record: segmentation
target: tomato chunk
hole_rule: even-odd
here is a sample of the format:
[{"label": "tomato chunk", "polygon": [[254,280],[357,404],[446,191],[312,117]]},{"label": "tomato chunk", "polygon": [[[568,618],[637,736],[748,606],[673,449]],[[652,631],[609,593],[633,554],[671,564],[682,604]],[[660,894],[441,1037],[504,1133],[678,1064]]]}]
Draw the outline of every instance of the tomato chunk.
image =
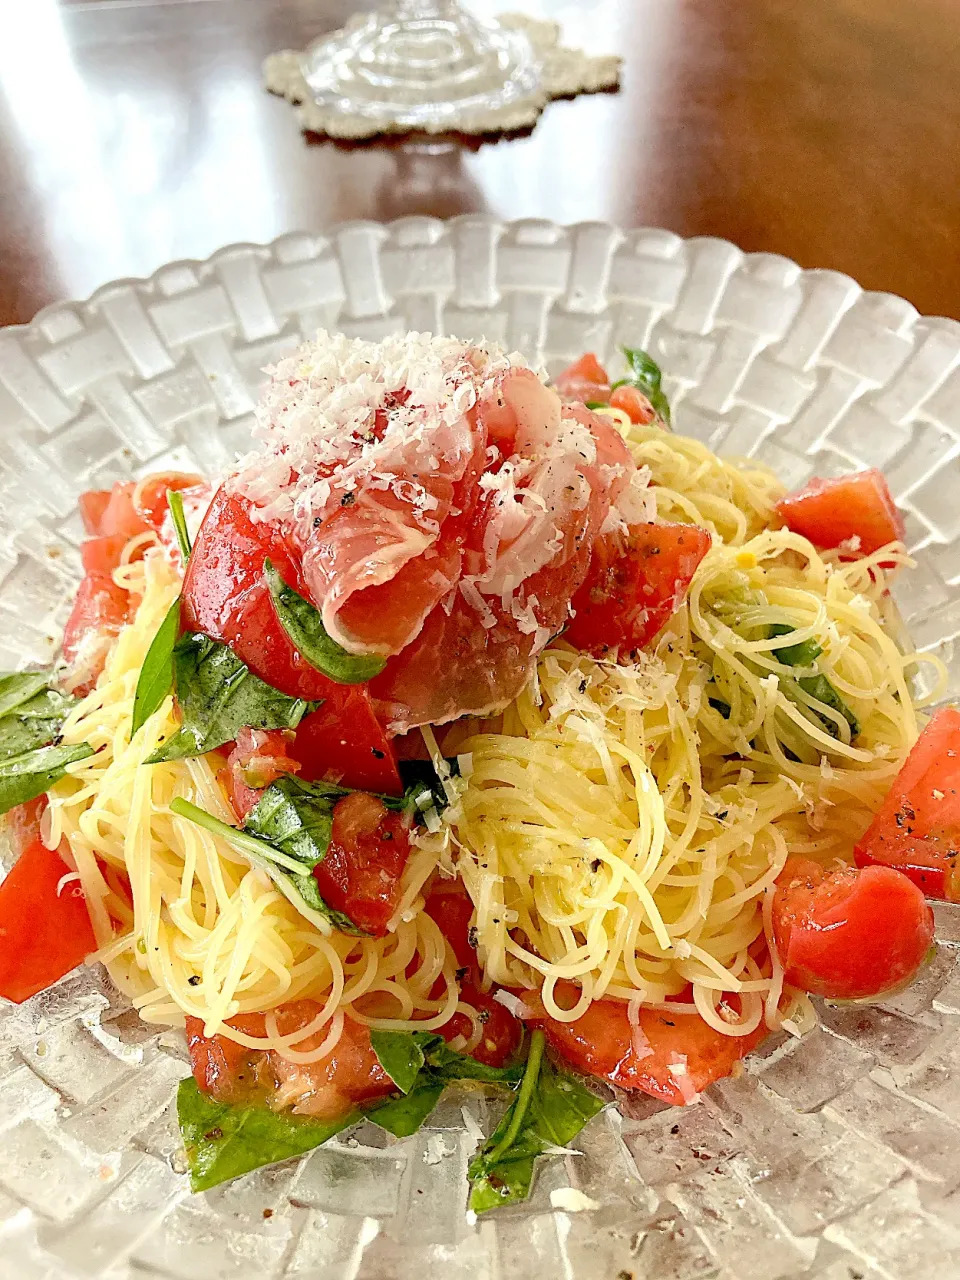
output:
[{"label": "tomato chunk", "polygon": [[[684,1105],[713,1082],[729,1075],[737,1062],[760,1043],[768,1033],[764,1022],[751,1034],[734,1038],[713,1029],[699,1015],[640,1008],[638,1032],[630,1024],[626,1003],[605,999],[593,1003],[575,1022],[562,1022],[544,1015],[535,1019],[544,1029],[548,1042],[576,1070],[605,1080],[627,1090],[638,1090],[675,1105]],[[569,984],[558,984],[557,991],[563,1001],[572,1004],[579,993]]]},{"label": "tomato chunk", "polygon": [[82,891],[77,880],[66,883],[58,895],[58,885],[69,870],[57,851],[48,850],[40,840],[34,840],[24,851],[0,886],[0,995],[18,1004],[52,985],[72,970],[97,948]]},{"label": "tomato chunk", "polygon": [[610,398],[610,383],[607,373],[593,353],[586,353],[553,379],[557,391],[563,396],[583,402],[608,402]]},{"label": "tomato chunk", "polygon": [[710,534],[699,527],[681,524],[650,524],[632,526],[625,538],[618,534],[605,535],[596,542],[587,578],[572,600],[575,615],[564,636],[570,643],[597,656],[638,649],[652,641],[683,601],[697,567],[711,546]]},{"label": "tomato chunk", "polygon": [[938,712],[921,733],[869,828],[855,845],[856,866],[883,865],[893,867],[911,879],[928,897],[960,901],[960,876],[956,867],[960,853],[960,711],[948,707]]},{"label": "tomato chunk", "polygon": [[87,573],[110,574],[121,562],[121,555],[129,540],[124,534],[102,536],[85,540],[81,545],[81,558],[84,569]]},{"label": "tomato chunk", "polygon": [[470,943],[473,905],[461,880],[447,880],[437,877],[425,901],[424,910],[436,923],[453,950],[459,968],[468,970],[470,974],[479,977],[479,969],[476,950]]},{"label": "tomato chunk", "polygon": [[78,507],[86,533],[92,536],[102,536],[103,532],[102,526],[105,513],[111,498],[111,490],[91,490],[80,494],[78,501]]},{"label": "tomato chunk", "polygon": [[264,563],[269,558],[285,581],[301,593],[306,593],[296,553],[277,527],[251,519],[252,503],[221,488],[213,499],[193,547],[183,587],[183,618],[186,629],[200,631],[229,646],[259,677],[286,694],[324,702],[320,708],[302,721],[290,754],[301,763],[305,779],[331,778],[347,786],[400,794],[402,786],[386,734],[376,718],[365,686],[336,684],[304,660],[280,627],[264,578]]},{"label": "tomato chunk", "polygon": [[832,872],[805,858],[790,858],[778,880],[773,907],[774,934],[787,983],[806,991],[831,999],[865,999],[902,987],[915,975],[932,945],[934,933],[933,915],[918,887],[889,867],[871,866],[861,870],[846,866]]},{"label": "tomato chunk", "polygon": [[40,821],[47,806],[47,798],[45,794],[11,809],[5,814],[6,830],[17,856],[21,856],[31,844],[40,839]]},{"label": "tomato chunk", "polygon": [[805,537],[816,546],[825,549],[839,548],[843,543],[851,542],[851,553],[867,556],[891,542],[903,539],[905,531],[903,519],[895,504],[884,477],[879,470],[872,469],[836,479],[813,479],[801,490],[780,500],[776,509],[786,527]]},{"label": "tomato chunk", "polygon": [[[341,1037],[331,1053],[313,1063],[295,1063],[283,1058],[274,1051],[250,1050],[221,1034],[205,1037],[201,1019],[186,1017],[187,1039],[195,1078],[200,1088],[220,1101],[236,1103],[265,1102],[273,1109],[332,1120],[346,1114],[356,1105],[395,1093],[395,1086],[379,1064],[371,1044],[369,1029],[345,1017]],[[321,1006],[312,1000],[297,1000],[276,1009],[277,1029],[283,1036],[307,1026],[319,1014]],[[265,1033],[264,1014],[250,1014],[231,1019],[229,1025],[248,1036],[259,1037]],[[329,1024],[294,1045],[296,1052],[307,1052],[319,1048],[329,1031]]]},{"label": "tomato chunk", "polygon": [[182,491],[206,485],[203,478],[197,474],[178,472],[161,472],[149,476],[136,487],[132,495],[132,504],[135,512],[144,525],[159,533],[169,507],[167,496],[168,491]]},{"label": "tomato chunk", "polygon": [[[64,631],[62,650],[65,659],[69,664],[76,660],[86,639],[92,636],[110,637],[117,635],[129,618],[130,594],[115,583],[110,573],[93,571],[87,573],[80,586]],[[104,653],[91,666],[90,677],[75,689],[79,693],[88,692],[94,685],[103,665]]]},{"label": "tomato chunk", "polygon": [[[519,1049],[523,1034],[522,1026],[504,1006],[494,999],[494,992],[483,992],[469,979],[460,982],[461,1000],[476,1008],[482,1027],[482,1032],[479,1042],[469,1050],[470,1056],[490,1066],[500,1067],[509,1061]],[[449,1022],[439,1029],[439,1033],[448,1041],[460,1034],[469,1039],[473,1030],[470,1017],[458,1012]]]},{"label": "tomato chunk", "polygon": [[299,772],[300,765],[288,755],[291,735],[279,730],[255,730],[248,727],[241,730],[228,758],[225,775],[220,778],[226,785],[234,811],[242,821],[259,800],[265,788],[285,774]]},{"label": "tomato chunk", "polygon": [[625,412],[633,423],[646,425],[656,420],[656,412],[651,402],[645,394],[636,387],[626,384],[616,387],[610,397],[610,406]]},{"label": "tomato chunk", "polygon": [[329,906],[346,914],[358,927],[375,936],[384,936],[399,903],[402,874],[410,851],[409,834],[402,814],[389,810],[377,797],[357,791],[341,799],[334,808],[331,840],[325,857],[313,870],[321,895]]}]

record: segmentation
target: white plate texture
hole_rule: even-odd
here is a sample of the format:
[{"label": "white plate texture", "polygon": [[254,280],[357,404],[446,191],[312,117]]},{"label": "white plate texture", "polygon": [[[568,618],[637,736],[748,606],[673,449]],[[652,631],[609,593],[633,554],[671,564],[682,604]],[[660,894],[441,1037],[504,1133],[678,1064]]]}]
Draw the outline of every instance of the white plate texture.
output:
[{"label": "white plate texture", "polygon": [[[465,1167],[471,1150],[457,1098],[447,1098],[420,1135],[395,1143],[370,1125],[301,1159],[194,1198],[179,1167],[172,1092],[185,1070],[179,1037],[142,1026],[98,971],[81,971],[19,1008],[0,1001],[0,1276],[14,1280],[157,1277],[179,1280],[796,1280],[949,1280],[960,1272],[960,911],[938,906],[938,956],[909,991],[876,1007],[823,1009],[823,1025],[802,1041],[771,1039],[739,1079],[721,1082],[689,1110],[642,1104],[632,1119],[608,1109],[580,1135],[577,1154],[544,1161],[530,1202],[471,1225],[465,1215]],[[50,660],[79,571],[78,492],[162,467],[224,468],[245,444],[263,367],[323,325],[369,339],[409,328],[496,339],[554,370],[588,348],[612,361],[618,342],[647,347],[664,368],[679,427],[724,454],[751,454],[776,467],[788,485],[865,466],[882,466],[907,516],[908,540],[919,561],[895,592],[919,648],[940,648],[960,696],[960,664],[951,645],[960,624],[960,324],[922,317],[901,298],[862,292],[851,279],[711,240],[682,240],[667,231],[470,218],[344,224],[323,233],[286,235],[268,246],[231,245],[204,262],[174,262],[149,279],[112,282],[84,303],[50,306],[28,326],[0,331],[0,668]]]}]

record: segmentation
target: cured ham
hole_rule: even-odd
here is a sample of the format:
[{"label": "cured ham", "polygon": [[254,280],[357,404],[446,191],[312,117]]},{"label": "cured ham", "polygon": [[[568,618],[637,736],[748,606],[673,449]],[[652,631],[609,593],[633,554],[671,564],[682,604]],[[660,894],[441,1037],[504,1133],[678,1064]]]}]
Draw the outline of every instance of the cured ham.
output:
[{"label": "cured ham", "polygon": [[301,557],[303,583],[329,635],[350,652],[382,655],[389,662],[370,690],[391,734],[468,714],[485,714],[502,707],[522,689],[537,653],[570,620],[570,600],[584,580],[596,538],[644,516],[646,484],[617,430],[579,404],[566,403],[515,355],[415,333],[373,345],[326,334],[275,367],[256,432],[267,448],[246,460],[231,485],[251,506],[252,518],[277,525]]}]

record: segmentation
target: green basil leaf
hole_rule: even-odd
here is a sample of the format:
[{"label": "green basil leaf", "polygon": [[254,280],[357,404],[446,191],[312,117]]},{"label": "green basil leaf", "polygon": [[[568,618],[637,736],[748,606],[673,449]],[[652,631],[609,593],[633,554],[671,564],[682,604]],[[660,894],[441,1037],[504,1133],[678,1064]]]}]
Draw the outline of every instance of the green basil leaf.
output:
[{"label": "green basil leaf", "polygon": [[501,1205],[526,1200],[531,1188],[536,1158],[549,1146],[564,1146],[576,1136],[587,1122],[606,1104],[573,1077],[557,1070],[543,1056],[543,1033],[536,1030],[531,1038],[526,1070],[518,1093],[494,1132],[469,1166],[468,1174],[471,1184],[470,1209],[479,1214]]},{"label": "green basil leaf", "polygon": [[196,632],[187,632],[173,646],[174,685],[183,721],[181,729],[157,749],[145,762],[150,764],[202,755],[235,739],[241,728],[268,729],[295,729],[306,714],[321,704],[288,697],[261,680],[226,646]]},{"label": "green basil leaf", "polygon": [[144,659],[139,676],[135,694],[130,733],[131,739],[142,726],[160,707],[173,688],[174,678],[174,651],[179,631],[181,601],[179,595],[169,609],[152,640]]},{"label": "green basil leaf", "polygon": [[55,742],[59,736],[65,717],[77,700],[54,689],[44,689],[18,705],[15,709],[0,717],[0,759],[12,757]]},{"label": "green basil leaf", "polygon": [[191,554],[192,547],[184,511],[182,493],[178,490],[167,490],[167,500],[170,513],[181,556],[184,569]]},{"label": "green basil leaf", "polygon": [[[851,741],[859,735],[860,725],[853,711],[848,707],[830,681],[823,675],[799,678],[797,682],[800,688],[817,701],[822,703],[839,713],[849,724]],[[820,717],[831,736],[838,738],[839,734],[836,724],[829,717]]]},{"label": "green basil leaf", "polygon": [[317,913],[340,931],[359,935],[363,933],[345,914],[328,906],[322,898],[316,879],[310,874],[301,873],[304,865],[268,841],[226,823],[180,797],[170,802],[172,812],[227,840],[256,867],[266,873],[285,897],[302,913],[306,914],[303,908]]},{"label": "green basil leaf", "polygon": [[312,604],[284,582],[279,573],[268,558],[265,563],[265,577],[279,622],[292,644],[312,666],[332,680],[342,684],[362,683],[370,680],[384,669],[387,659],[374,655],[356,655],[349,653],[330,637],[324,628],[319,611]]},{"label": "green basil leaf", "polygon": [[201,1092],[194,1079],[190,1077],[180,1083],[177,1095],[178,1123],[186,1154],[192,1191],[201,1192],[259,1168],[298,1156],[317,1147],[362,1117],[356,1110],[337,1120],[326,1122],[272,1111],[264,1106],[240,1106],[218,1102]]},{"label": "green basil leaf", "polygon": [[0,674],[0,716],[4,716],[19,707],[47,687],[50,677],[50,672],[18,672]]},{"label": "green basil leaf", "polygon": [[281,849],[311,871],[327,854],[331,835],[334,805],[349,792],[330,784],[304,782],[289,774],[282,776],[266,788],[260,799],[244,820],[244,828]]},{"label": "green basil leaf", "polygon": [[0,814],[40,796],[65,775],[67,765],[95,754],[92,747],[85,743],[75,745],[43,746],[0,761]]},{"label": "green basil leaf", "polygon": [[591,411],[608,408],[609,406],[608,402],[600,401],[585,401],[585,407]]},{"label": "green basil leaf", "polygon": [[371,1043],[381,1067],[403,1094],[409,1094],[425,1064],[424,1050],[442,1039],[437,1034],[424,1032],[395,1032],[387,1030],[371,1029]]},{"label": "green basil leaf", "polygon": [[[787,665],[804,667],[813,665],[823,652],[822,648],[816,640],[810,638],[796,644],[779,647],[773,651],[773,656],[779,661]],[[784,624],[771,624],[768,629],[768,639],[791,634],[794,629]]]},{"label": "green basil leaf", "polygon": [[410,1092],[377,1105],[365,1113],[367,1118],[398,1138],[411,1136],[417,1132],[436,1106],[448,1082],[429,1076],[417,1079]]},{"label": "green basil leaf", "polygon": [[669,403],[665,394],[662,390],[662,373],[659,367],[647,353],[639,349],[623,347],[622,350],[630,370],[628,377],[619,380],[612,385],[612,389],[625,385],[630,385],[635,387],[648,397],[655,412],[668,426],[671,421],[671,413]]},{"label": "green basil leaf", "polygon": [[465,1080],[512,1085],[520,1081],[525,1073],[523,1063],[513,1066],[495,1067],[480,1061],[470,1055],[453,1051],[440,1037],[440,1043],[425,1050],[426,1069],[444,1081]]},{"label": "green basil leaf", "polygon": [[[411,809],[415,816],[419,816],[423,810],[432,806],[440,813],[450,803],[443,784],[432,761],[433,760],[397,760],[397,768],[404,787],[403,807]],[[459,764],[456,757],[444,757],[451,776],[456,778],[460,773]]]}]

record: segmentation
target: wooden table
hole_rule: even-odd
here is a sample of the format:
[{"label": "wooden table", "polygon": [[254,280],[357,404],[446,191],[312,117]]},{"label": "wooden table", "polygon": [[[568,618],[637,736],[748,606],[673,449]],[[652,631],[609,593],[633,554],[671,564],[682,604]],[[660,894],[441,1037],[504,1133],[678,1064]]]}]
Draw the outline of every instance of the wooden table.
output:
[{"label": "wooden table", "polygon": [[[514,0],[514,7],[562,21],[568,42],[627,56],[622,92],[550,105],[533,135],[468,152],[426,154],[379,148],[352,151],[304,142],[290,107],[260,89],[260,60],[275,48],[300,47],[362,6],[337,0],[10,0],[0,10],[0,323],[23,322],[51,300],[85,295],[111,278],[148,274],[173,257],[202,257],[230,241],[264,241],[290,229],[320,227],[338,220],[489,210],[505,217],[547,216],[563,221],[607,219],[626,225],[658,224],[682,234],[727,237],[749,250],[767,250],[849,273],[869,287],[903,294],[923,311],[960,317],[958,137],[960,121],[955,52],[960,45],[960,4],[953,0]],[[481,13],[511,6],[476,0]]]}]

